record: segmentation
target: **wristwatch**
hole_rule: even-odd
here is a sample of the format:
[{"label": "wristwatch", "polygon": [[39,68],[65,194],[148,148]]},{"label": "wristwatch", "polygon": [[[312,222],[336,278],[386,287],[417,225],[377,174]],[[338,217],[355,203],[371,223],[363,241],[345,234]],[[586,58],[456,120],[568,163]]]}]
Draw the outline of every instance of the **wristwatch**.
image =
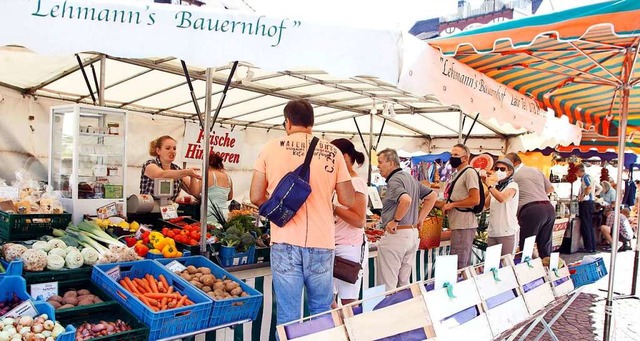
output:
[{"label": "wristwatch", "polygon": [[395,219],[394,217],[393,221],[397,223],[401,222],[401,219]]}]

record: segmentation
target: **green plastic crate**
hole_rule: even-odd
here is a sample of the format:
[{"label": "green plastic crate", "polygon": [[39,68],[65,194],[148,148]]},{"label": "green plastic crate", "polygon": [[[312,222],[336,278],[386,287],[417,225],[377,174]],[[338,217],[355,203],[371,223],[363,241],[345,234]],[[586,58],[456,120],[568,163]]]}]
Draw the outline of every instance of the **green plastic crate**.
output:
[{"label": "green plastic crate", "polygon": [[[99,312],[111,305],[118,304],[101,289],[92,282],[91,283],[90,278],[85,278],[87,279],[78,280],[58,281],[58,288],[59,296],[63,296],[64,293],[69,290],[76,290],[85,289],[90,291],[94,295],[95,295],[105,302],[88,305],[79,306],[72,308],[55,310],[56,314],[60,319],[69,318],[79,314],[83,314],[86,312]],[[30,291],[30,284],[29,289]]]},{"label": "green plastic crate", "polygon": [[128,331],[101,337],[91,339],[92,341],[97,340],[115,340],[142,341],[148,340],[149,332],[149,328],[116,302],[111,302],[98,311],[80,311],[74,314],[66,314],[57,318],[63,325],[72,324],[77,330],[84,322],[93,323],[97,323],[103,320],[109,322],[119,319],[130,325],[133,329]]},{"label": "green plastic crate", "polygon": [[24,277],[28,285],[29,284],[41,283],[59,281],[81,280],[90,279],[92,270],[92,266],[83,266],[79,268],[73,269],[64,268],[60,270],[47,270],[38,272],[24,271],[22,277]]},{"label": "green plastic crate", "polygon": [[36,239],[44,235],[50,235],[54,228],[65,229],[71,221],[71,214],[67,213],[57,214],[12,214],[0,211],[0,239],[7,241],[21,241],[25,240]]}]

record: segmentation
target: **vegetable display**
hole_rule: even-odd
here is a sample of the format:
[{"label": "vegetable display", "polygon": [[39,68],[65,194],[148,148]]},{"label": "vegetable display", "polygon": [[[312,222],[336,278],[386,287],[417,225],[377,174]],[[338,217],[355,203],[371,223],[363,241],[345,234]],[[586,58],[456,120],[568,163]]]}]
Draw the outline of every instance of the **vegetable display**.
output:
[{"label": "vegetable display", "polygon": [[194,303],[186,296],[174,290],[174,287],[169,285],[166,279],[162,274],[157,279],[147,273],[143,278],[133,278],[125,277],[118,282],[133,295],[139,299],[152,310],[155,312],[191,305]]},{"label": "vegetable display", "polygon": [[89,340],[95,338],[106,336],[132,330],[131,326],[119,319],[114,322],[99,321],[101,322],[93,324],[92,323],[84,322],[82,325],[78,326],[75,337],[75,340],[80,341]]},{"label": "vegetable display", "polygon": [[73,308],[78,306],[82,306],[94,304],[104,302],[99,297],[93,294],[89,290],[83,289],[79,290],[69,290],[64,293],[62,297],[58,295],[51,296],[46,302],[53,306],[55,310]]},{"label": "vegetable display", "polygon": [[57,322],[50,320],[45,313],[34,318],[29,316],[13,317],[5,317],[0,322],[2,329],[0,332],[0,341],[19,340],[32,340],[53,341],[61,334],[65,332],[65,328]]},{"label": "vegetable display", "polygon": [[197,267],[190,265],[182,271],[175,271],[175,273],[205,293],[211,298],[218,300],[249,296],[248,294],[242,290],[240,284],[232,280],[224,278],[217,278],[212,274],[210,269],[206,267]]}]

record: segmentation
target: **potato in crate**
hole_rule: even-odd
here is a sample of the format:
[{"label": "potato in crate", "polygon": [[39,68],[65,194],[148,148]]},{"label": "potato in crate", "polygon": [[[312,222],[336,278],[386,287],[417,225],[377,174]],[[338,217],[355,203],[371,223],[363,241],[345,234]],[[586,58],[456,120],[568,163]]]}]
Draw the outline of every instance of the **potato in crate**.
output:
[{"label": "potato in crate", "polygon": [[263,295],[259,292],[220,267],[205,257],[201,256],[195,256],[175,259],[157,259],[156,261],[166,266],[183,280],[195,286],[204,292],[214,302],[208,327],[212,327],[234,322],[249,320],[255,320],[262,304]]},{"label": "potato in crate", "polygon": [[95,265],[92,274],[91,279],[111,297],[121,304],[135,316],[144,322],[150,328],[149,339],[152,340],[170,337],[194,332],[207,326],[212,305],[208,297],[194,287],[181,280],[157,262],[150,260],[140,261]]}]

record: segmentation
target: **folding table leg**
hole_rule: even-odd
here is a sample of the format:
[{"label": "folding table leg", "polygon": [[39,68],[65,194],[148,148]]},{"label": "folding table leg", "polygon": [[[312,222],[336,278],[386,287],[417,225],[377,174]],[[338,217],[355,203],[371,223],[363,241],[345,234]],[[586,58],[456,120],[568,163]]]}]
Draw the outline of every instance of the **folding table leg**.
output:
[{"label": "folding table leg", "polygon": [[[570,294],[571,296],[558,312],[553,317],[548,324],[550,330],[551,327],[557,320],[576,299],[583,290],[583,286]],[[537,336],[534,340],[535,341],[539,341],[544,334],[545,332],[543,329]]]}]

